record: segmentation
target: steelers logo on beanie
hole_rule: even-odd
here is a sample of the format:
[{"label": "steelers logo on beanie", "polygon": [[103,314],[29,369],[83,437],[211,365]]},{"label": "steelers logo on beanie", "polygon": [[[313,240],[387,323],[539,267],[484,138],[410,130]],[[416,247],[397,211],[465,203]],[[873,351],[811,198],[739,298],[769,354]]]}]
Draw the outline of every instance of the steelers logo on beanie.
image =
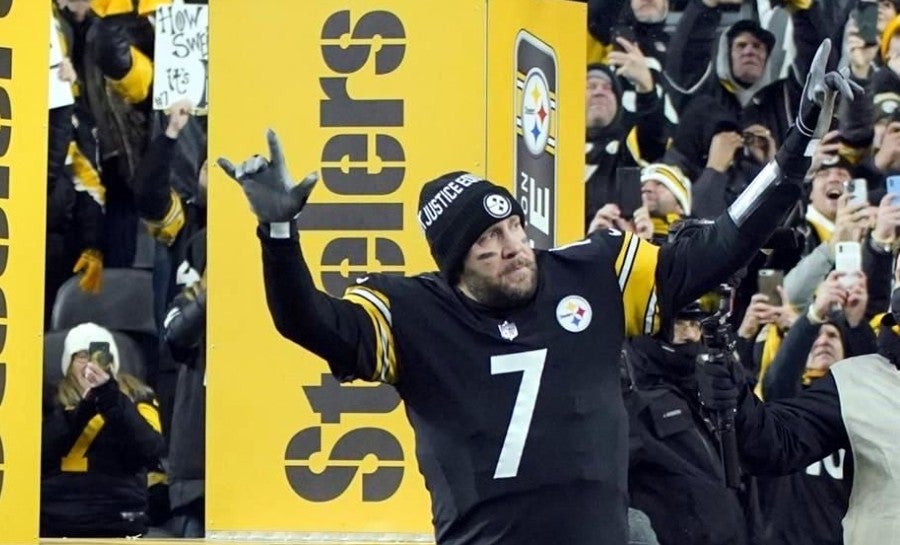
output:
[{"label": "steelers logo on beanie", "polygon": [[495,223],[516,214],[524,223],[524,213],[520,205],[504,187],[492,183],[476,175],[460,171],[445,174],[424,184],[420,193],[418,219],[438,268],[448,282],[455,283],[462,269],[462,265],[469,250],[487,228]]}]

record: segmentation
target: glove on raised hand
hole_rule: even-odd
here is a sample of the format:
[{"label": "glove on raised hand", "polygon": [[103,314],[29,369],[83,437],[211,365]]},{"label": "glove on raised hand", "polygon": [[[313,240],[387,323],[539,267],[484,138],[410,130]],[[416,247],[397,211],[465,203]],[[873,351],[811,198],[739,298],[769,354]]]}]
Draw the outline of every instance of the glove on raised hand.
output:
[{"label": "glove on raised hand", "polygon": [[700,371],[697,373],[701,401],[704,406],[711,410],[724,412],[736,410],[739,393],[732,373],[725,364],[707,363],[698,366]]},{"label": "glove on raised hand", "polygon": [[825,39],[819,47],[810,66],[801,98],[796,124],[801,133],[809,137],[821,138],[828,130],[833,116],[835,99],[838,93],[848,100],[853,101],[855,94],[864,94],[864,89],[850,79],[850,69],[846,67],[838,71],[826,72],[832,45],[830,39]]},{"label": "glove on raised hand", "polygon": [[116,18],[97,18],[95,23],[97,27],[97,34],[96,39],[99,44],[96,61],[104,75],[114,80],[120,80],[131,70],[132,66],[131,40],[126,29]]},{"label": "glove on raised hand", "polygon": [[295,184],[287,168],[280,142],[276,134],[271,129],[266,132],[270,154],[270,159],[255,155],[236,166],[227,159],[219,158],[217,163],[230,177],[239,183],[259,221],[265,224],[290,222],[297,216],[305,205],[313,188],[318,180],[318,175],[314,172],[308,175],[299,183]]},{"label": "glove on raised hand", "polygon": [[82,278],[79,281],[79,288],[86,293],[97,294],[101,291],[103,272],[103,257],[101,251],[94,249],[85,249],[74,266],[72,272],[77,274],[83,272]]}]

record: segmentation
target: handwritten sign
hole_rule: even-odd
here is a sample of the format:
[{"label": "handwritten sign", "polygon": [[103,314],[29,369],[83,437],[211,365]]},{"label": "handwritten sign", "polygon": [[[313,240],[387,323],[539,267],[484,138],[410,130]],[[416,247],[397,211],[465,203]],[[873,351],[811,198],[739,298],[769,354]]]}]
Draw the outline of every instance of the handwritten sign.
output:
[{"label": "handwritten sign", "polygon": [[167,109],[173,102],[183,99],[190,99],[194,106],[195,113],[205,113],[208,109],[208,5],[188,5],[177,3],[172,5],[158,7],[155,16],[154,88],[153,107],[157,110]]},{"label": "handwritten sign", "polygon": [[55,20],[51,17],[50,22],[50,41],[49,45],[50,49],[49,60],[49,99],[48,104],[50,109],[70,105],[74,103],[74,97],[69,82],[61,80],[59,76],[59,71],[64,59],[63,51],[61,45]]}]

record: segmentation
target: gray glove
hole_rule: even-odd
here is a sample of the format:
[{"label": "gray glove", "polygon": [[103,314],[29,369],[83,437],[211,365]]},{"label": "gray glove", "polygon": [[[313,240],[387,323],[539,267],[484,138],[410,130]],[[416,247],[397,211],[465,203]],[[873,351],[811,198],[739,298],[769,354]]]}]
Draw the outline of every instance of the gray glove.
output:
[{"label": "gray glove", "polygon": [[299,184],[295,184],[288,171],[280,142],[275,132],[270,129],[266,133],[270,154],[270,159],[255,155],[236,166],[224,158],[218,158],[217,163],[231,178],[238,182],[246,195],[253,211],[261,223],[282,223],[292,221],[301,211],[318,179],[317,172],[310,173]]},{"label": "gray glove", "polygon": [[799,131],[807,137],[820,138],[828,131],[833,115],[835,100],[838,92],[847,100],[853,101],[855,94],[864,94],[864,89],[850,79],[850,70],[846,67],[838,71],[826,72],[828,62],[832,46],[830,39],[825,39],[818,49],[810,66],[801,98],[796,124]]}]

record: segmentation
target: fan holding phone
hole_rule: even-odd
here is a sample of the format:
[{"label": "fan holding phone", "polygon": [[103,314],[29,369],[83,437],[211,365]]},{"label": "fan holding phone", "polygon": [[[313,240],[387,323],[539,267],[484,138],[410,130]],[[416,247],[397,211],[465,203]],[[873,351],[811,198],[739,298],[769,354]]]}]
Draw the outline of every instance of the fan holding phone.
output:
[{"label": "fan holding phone", "polygon": [[885,182],[886,193],[879,203],[874,226],[870,237],[872,249],[882,254],[890,254],[898,241],[898,234],[900,234],[900,176],[889,176]]}]

